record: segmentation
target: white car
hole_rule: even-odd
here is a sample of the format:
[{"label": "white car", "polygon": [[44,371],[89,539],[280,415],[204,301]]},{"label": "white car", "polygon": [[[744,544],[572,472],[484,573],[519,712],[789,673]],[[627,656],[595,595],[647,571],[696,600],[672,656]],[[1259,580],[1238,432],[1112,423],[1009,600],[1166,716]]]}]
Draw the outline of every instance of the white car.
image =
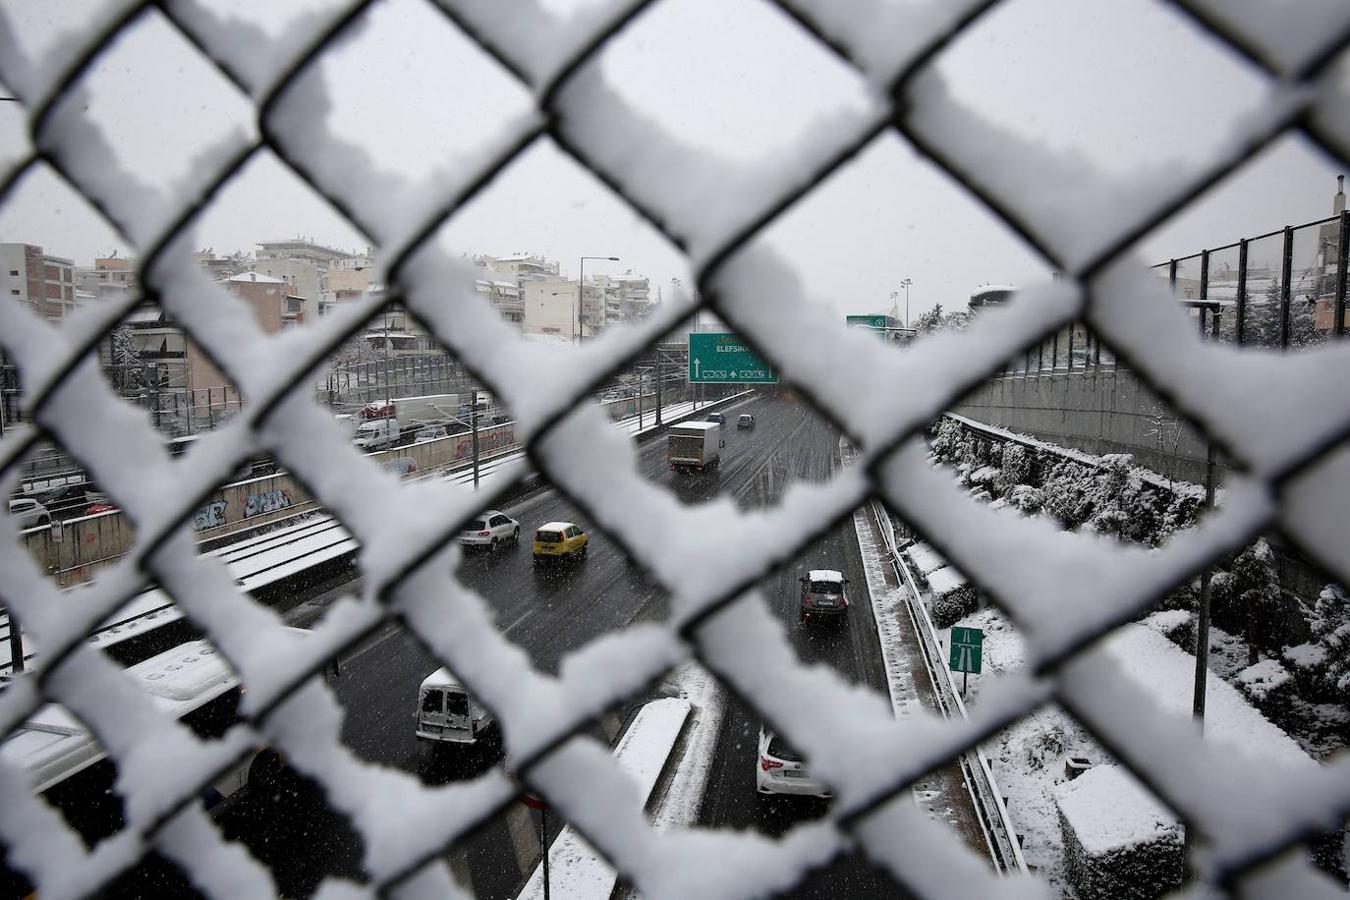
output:
[{"label": "white car", "polygon": [[464,531],[460,532],[459,541],[464,548],[486,548],[494,550],[504,543],[509,543],[513,546],[518,546],[520,538],[520,525],[517,521],[496,510],[487,510],[476,519],[470,522]]},{"label": "white car", "polygon": [[812,778],[806,762],[784,739],[761,726],[759,733],[758,751],[755,774],[757,791],[762,795],[781,794],[820,797],[831,797],[831,792],[824,785]]},{"label": "white car", "polygon": [[28,499],[9,499],[8,509],[10,517],[15,520],[15,528],[20,531],[50,523],[50,513],[38,500]]}]

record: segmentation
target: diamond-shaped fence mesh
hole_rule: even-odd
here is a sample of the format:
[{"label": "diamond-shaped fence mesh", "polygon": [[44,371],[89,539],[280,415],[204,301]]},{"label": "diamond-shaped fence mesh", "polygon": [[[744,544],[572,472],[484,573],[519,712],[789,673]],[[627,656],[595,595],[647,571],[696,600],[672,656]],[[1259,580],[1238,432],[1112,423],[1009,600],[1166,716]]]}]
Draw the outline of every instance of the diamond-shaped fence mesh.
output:
[{"label": "diamond-shaped fence mesh", "polygon": [[[536,112],[495,137],[490,150],[414,190],[327,129],[317,63],[373,4],[367,0],[299,19],[279,42],[191,0],[164,3],[116,3],[41,60],[25,59],[9,24],[0,19],[0,77],[20,98],[36,149],[5,175],[0,200],[32,169],[50,166],[138,249],[140,292],[54,330],[16,304],[0,305],[0,346],[19,366],[35,426],[0,443],[0,472],[12,478],[24,453],[47,437],[78,459],[136,526],[135,546],[85,591],[61,593],[12,539],[0,545],[0,599],[42,651],[37,665],[0,696],[0,736],[49,703],[60,703],[90,728],[117,764],[127,823],[114,837],[88,849],[29,788],[25,773],[0,764],[0,844],[46,896],[92,895],[154,850],[213,896],[273,893],[267,869],[225,838],[198,805],[199,791],[261,741],[281,749],[364,841],[365,891],[412,896],[457,895],[445,853],[520,792],[502,770],[442,788],[360,762],[338,737],[342,710],[321,676],[332,659],[397,620],[457,674],[502,723],[510,765],[647,897],[755,896],[785,890],[850,847],[860,847],[905,890],[921,896],[986,896],[1030,890],[1024,878],[998,879],[955,839],[922,820],[906,788],[1048,701],[1059,702],[1189,826],[1194,875],[1216,886],[1313,891],[1321,876],[1288,849],[1339,824],[1350,810],[1347,761],[1287,774],[1232,758],[1150,705],[1094,642],[1218,557],[1274,525],[1343,580],[1350,579],[1350,484],[1340,443],[1350,429],[1350,355],[1336,341],[1300,356],[1258,357],[1200,338],[1128,248],[1140,237],[1287,131],[1298,130],[1337,159],[1350,159],[1350,105],[1343,50],[1350,41],[1350,13],[1339,3],[1309,4],[1298,21],[1270,21],[1258,6],[1182,1],[1201,39],[1239,54],[1269,80],[1264,114],[1245,119],[1209,163],[1126,184],[995,128],[948,96],[932,65],[945,46],[998,3],[852,4],[782,0],[780,9],[872,86],[868,111],[839,117],[754,167],[707,157],[607,86],[597,55],[654,2],[599,2],[562,21],[537,4],[442,0],[434,8],[508,70],[536,99]],[[454,535],[491,498],[446,484],[400,486],[349,447],[328,412],[294,389],[387,304],[402,304],[517,416],[531,464],[620,544],[671,596],[667,617],[592,642],[549,678],[495,628],[483,602],[450,574]],[[973,502],[926,462],[921,434],[935,416],[1024,350],[1079,319],[1219,447],[1237,469],[1218,510],[1190,534],[1148,553],[1000,515]],[[1056,284],[1019,292],[1017,303],[899,353],[835,326],[803,297],[790,264],[750,241],[847,161],[892,128],[974,195],[1063,274]],[[882,501],[975,579],[1027,638],[1028,671],[1003,678],[967,720],[895,719],[835,678],[805,673],[752,589],[757,581],[871,498]],[[551,140],[683,250],[697,274],[700,300],[677,299],[652,320],[566,354],[518,341],[474,290],[473,275],[430,240],[507,166],[536,142]],[[739,512],[720,504],[686,507],[633,472],[630,447],[578,402],[701,305],[728,322],[860,448],[857,463],[826,484],[794,486],[774,509]],[[806,752],[837,797],[826,818],[777,842],[748,834],[653,830],[612,759],[583,732],[593,720],[692,657]],[[192,264],[190,228],[253,155],[271,151],[382,249],[388,294],[354,303],[314,327],[268,336]],[[361,543],[362,599],[341,602],[300,646],[191,541],[191,518],[211,492],[259,448],[271,452]],[[125,29],[152,12],[174,26],[256,108],[258,137],[226,135],[169,195],[122,172],[103,134],[80,114],[81,79]],[[201,742],[148,701],[84,636],[150,582],[157,582],[226,657],[247,687],[241,722],[219,741]],[[184,461],[171,461],[153,427],[101,380],[94,348],[144,299],[158,303],[238,386],[243,409]],[[525,466],[494,483],[504,491]]]}]

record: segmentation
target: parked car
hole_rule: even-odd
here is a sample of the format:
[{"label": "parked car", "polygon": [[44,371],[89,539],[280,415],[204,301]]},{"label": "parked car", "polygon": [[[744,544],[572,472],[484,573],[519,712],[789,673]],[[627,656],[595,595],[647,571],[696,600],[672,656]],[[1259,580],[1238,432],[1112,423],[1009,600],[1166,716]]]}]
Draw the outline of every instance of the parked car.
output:
[{"label": "parked car", "polygon": [[487,510],[479,517],[469,523],[459,536],[459,543],[466,548],[486,548],[494,550],[503,543],[509,542],[514,546],[519,545],[520,533],[520,525],[517,521],[496,510]]},{"label": "parked car", "polygon": [[737,424],[738,429],[753,428],[755,427],[755,420],[753,414],[744,413],[739,415]]},{"label": "parked car", "polygon": [[849,607],[849,603],[844,586],[850,582],[841,572],[834,570],[812,570],[799,579],[801,586],[800,621],[804,622],[815,617],[829,617],[840,616],[846,613]]},{"label": "parked car", "polygon": [[831,793],[824,785],[812,778],[810,771],[802,756],[781,737],[761,726],[759,732],[758,754],[756,761],[756,787],[759,794],[764,795],[779,794],[830,797]]},{"label": "parked car", "polygon": [[709,414],[704,421],[710,422],[714,422],[720,425],[725,425],[725,416],[721,413],[715,412]]},{"label": "parked car", "polygon": [[547,523],[539,528],[535,533],[532,547],[534,562],[539,563],[549,560],[570,559],[583,559],[587,556],[588,535],[573,523],[556,521]]},{"label": "parked car", "polygon": [[418,471],[417,463],[412,457],[402,456],[383,460],[381,464],[382,468],[404,478]]},{"label": "parked car", "polygon": [[46,507],[36,499],[25,498],[21,499],[10,499],[8,505],[9,514],[18,530],[23,530],[49,524],[51,517]]},{"label": "parked car", "polygon": [[92,489],[87,482],[75,482],[60,486],[43,494],[40,499],[41,504],[52,514],[59,518],[72,518],[84,514],[84,509],[91,504],[104,500],[104,495]]},{"label": "parked car", "polygon": [[112,512],[118,509],[114,504],[105,500],[101,500],[92,504],[83,511],[82,515],[90,515],[107,512]]},{"label": "parked car", "polygon": [[429,425],[421,427],[417,430],[414,436],[414,442],[418,442],[447,437],[448,433],[444,425]]}]

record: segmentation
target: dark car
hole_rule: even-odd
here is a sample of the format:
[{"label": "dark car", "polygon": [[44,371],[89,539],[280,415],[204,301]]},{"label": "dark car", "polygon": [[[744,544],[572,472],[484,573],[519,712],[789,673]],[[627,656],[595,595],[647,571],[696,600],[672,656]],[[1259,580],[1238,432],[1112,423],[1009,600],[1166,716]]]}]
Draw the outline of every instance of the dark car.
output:
[{"label": "dark car", "polygon": [[844,586],[850,582],[841,572],[834,570],[812,570],[799,579],[802,587],[800,610],[800,621],[804,622],[814,618],[841,616],[847,612],[849,603]]},{"label": "dark car", "polygon": [[105,495],[92,489],[87,483],[80,482],[63,485],[43,494],[40,501],[49,512],[58,517],[71,518],[83,515],[87,506],[105,499]]},{"label": "dark car", "polygon": [[708,415],[705,421],[710,422],[714,422],[720,424],[725,424],[725,416],[721,413],[714,412]]}]

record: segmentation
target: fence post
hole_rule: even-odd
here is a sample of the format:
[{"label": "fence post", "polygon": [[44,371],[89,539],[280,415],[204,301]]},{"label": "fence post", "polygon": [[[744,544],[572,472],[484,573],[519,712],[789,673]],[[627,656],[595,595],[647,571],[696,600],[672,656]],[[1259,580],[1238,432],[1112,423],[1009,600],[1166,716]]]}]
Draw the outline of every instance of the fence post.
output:
[{"label": "fence post", "polygon": [[1350,255],[1350,210],[1343,210],[1340,214],[1337,271],[1334,307],[1334,319],[1332,334],[1335,339],[1340,339],[1346,334],[1345,319],[1347,284],[1347,259]]},{"label": "fence post", "polygon": [[[1199,299],[1202,304],[1207,302],[1209,265],[1209,249],[1201,252],[1201,270],[1199,290]],[[1203,341],[1205,335],[1205,328],[1208,309],[1203,304],[1200,308],[1200,336]]]},{"label": "fence post", "polygon": [[1293,230],[1291,226],[1285,226],[1284,233],[1282,272],[1280,296],[1281,307],[1280,312],[1280,321],[1281,349],[1287,349],[1289,342],[1290,322],[1289,318],[1292,272]]},{"label": "fence post", "polygon": [[1247,294],[1246,288],[1248,257],[1248,239],[1242,239],[1239,243],[1239,266],[1236,305],[1235,335],[1237,344],[1242,345],[1245,341]]}]

